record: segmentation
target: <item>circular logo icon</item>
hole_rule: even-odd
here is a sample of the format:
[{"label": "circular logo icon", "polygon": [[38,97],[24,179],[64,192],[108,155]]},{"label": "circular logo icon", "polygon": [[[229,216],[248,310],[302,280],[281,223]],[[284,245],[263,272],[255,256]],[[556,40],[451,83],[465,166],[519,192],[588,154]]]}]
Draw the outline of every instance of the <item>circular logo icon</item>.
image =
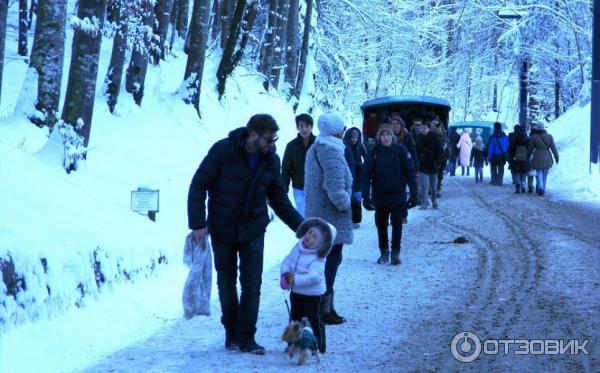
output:
[{"label": "circular logo icon", "polygon": [[481,353],[481,342],[479,338],[474,334],[470,332],[460,332],[453,337],[451,344],[451,348],[452,354],[455,359],[460,362],[467,363],[471,362],[478,358]]}]

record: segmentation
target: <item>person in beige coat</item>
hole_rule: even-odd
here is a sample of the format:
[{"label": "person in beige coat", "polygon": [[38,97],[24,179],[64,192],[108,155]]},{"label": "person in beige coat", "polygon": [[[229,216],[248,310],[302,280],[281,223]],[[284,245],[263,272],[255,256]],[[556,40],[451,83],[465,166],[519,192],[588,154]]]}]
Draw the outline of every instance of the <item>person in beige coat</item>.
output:
[{"label": "person in beige coat", "polygon": [[531,169],[536,170],[536,187],[538,195],[543,196],[545,192],[548,173],[549,169],[553,166],[554,162],[559,163],[559,154],[552,136],[547,133],[542,123],[539,123],[534,126],[534,134],[530,137],[529,154],[531,154]]}]

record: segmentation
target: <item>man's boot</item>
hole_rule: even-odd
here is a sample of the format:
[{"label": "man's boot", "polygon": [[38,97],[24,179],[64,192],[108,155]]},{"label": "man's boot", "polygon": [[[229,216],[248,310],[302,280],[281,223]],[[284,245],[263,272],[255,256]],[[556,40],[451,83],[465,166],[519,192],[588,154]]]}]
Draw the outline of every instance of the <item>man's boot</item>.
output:
[{"label": "man's boot", "polygon": [[516,185],[515,186],[516,190],[515,192],[516,194],[520,194],[520,189],[521,189],[519,184],[518,184]]},{"label": "man's boot", "polygon": [[323,324],[330,325],[337,325],[342,323],[342,321],[332,315],[330,305],[331,307],[331,293],[326,293],[321,296],[320,305],[320,309],[321,319]]},{"label": "man's boot", "polygon": [[238,350],[239,348],[239,341],[237,337],[234,329],[226,329],[226,335],[225,348],[228,350]]},{"label": "man's boot", "polygon": [[335,318],[342,323],[346,322],[346,319],[338,314],[335,309],[334,302],[334,297],[335,299],[334,292],[331,293],[330,308],[330,312],[334,317]]},{"label": "man's boot", "polygon": [[392,249],[391,258],[391,265],[397,265],[401,264],[400,256],[400,250],[399,248],[397,249]]},{"label": "man's boot", "polygon": [[385,249],[380,249],[381,255],[377,261],[378,264],[384,264],[388,262],[389,260],[390,253],[389,250]]}]

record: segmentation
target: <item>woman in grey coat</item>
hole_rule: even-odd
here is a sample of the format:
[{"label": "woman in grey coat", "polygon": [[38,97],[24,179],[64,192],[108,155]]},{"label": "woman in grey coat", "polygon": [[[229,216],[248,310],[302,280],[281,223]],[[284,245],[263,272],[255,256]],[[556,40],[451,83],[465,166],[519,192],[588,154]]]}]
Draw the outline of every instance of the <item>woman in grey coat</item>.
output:
[{"label": "woman in grey coat", "polygon": [[536,187],[538,195],[543,196],[545,192],[548,172],[553,164],[553,155],[557,165],[559,162],[559,154],[552,136],[546,132],[542,123],[538,123],[535,127],[535,134],[531,135],[529,146],[529,154],[532,154],[530,165],[532,169],[536,170]]},{"label": "woman in grey coat", "polygon": [[326,259],[325,273],[326,283],[326,291],[322,298],[321,305],[322,319],[325,324],[339,324],[345,321],[343,317],[338,315],[333,305],[334,290],[333,289],[338,268],[342,260],[342,249],[344,244],[351,244],[353,240],[353,225],[351,217],[352,175],[344,157],[344,144],[342,140],[345,128],[341,117],[334,113],[320,115],[317,124],[320,132],[315,142],[307,152],[305,163],[305,190],[306,198],[305,217],[320,217],[334,226],[337,231],[337,235],[332,248]]}]

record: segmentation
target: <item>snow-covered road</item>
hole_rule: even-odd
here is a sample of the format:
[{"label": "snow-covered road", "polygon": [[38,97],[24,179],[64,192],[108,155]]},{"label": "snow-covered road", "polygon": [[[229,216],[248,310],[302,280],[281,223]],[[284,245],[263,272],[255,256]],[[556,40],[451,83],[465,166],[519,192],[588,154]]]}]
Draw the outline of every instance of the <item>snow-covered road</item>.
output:
[{"label": "snow-covered road", "polygon": [[[600,370],[600,230],[597,226],[599,209],[563,202],[553,202],[551,187],[545,199],[534,194],[515,195],[510,187],[493,187],[488,184],[475,185],[472,178],[455,177],[446,180],[439,210],[411,210],[402,243],[401,266],[376,265],[378,254],[376,234],[372,214],[366,213],[361,228],[356,231],[354,244],[344,248],[344,259],[339,271],[336,287],[336,309],[349,320],[344,325],[327,327],[328,351],[317,364],[312,358],[302,371],[381,371],[390,372],[423,370],[596,371]],[[266,357],[224,351],[218,312],[209,317],[170,323],[150,338],[103,358],[85,372],[272,372],[298,368],[283,355],[284,345],[279,339],[287,320],[284,293],[278,287],[278,265],[265,269],[257,336],[257,341],[267,347]],[[482,342],[487,339],[567,339],[590,340],[586,347],[590,355],[514,355],[519,345],[511,344],[507,356],[500,341],[498,355],[482,354],[472,363],[459,363],[451,353],[451,340],[461,331],[473,332]],[[462,244],[451,243],[457,236],[464,236],[470,242]],[[484,351],[490,352],[490,344],[484,344]]]}]

